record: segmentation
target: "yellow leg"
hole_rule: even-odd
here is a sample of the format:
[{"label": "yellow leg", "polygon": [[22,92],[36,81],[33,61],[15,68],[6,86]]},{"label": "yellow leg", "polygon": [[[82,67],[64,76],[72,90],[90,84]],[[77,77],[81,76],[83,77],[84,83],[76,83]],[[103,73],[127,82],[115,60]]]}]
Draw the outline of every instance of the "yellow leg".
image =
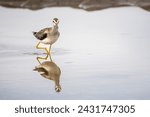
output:
[{"label": "yellow leg", "polygon": [[49,47],[49,54],[51,50],[51,44]]},{"label": "yellow leg", "polygon": [[38,46],[40,45],[40,41],[36,46],[37,49],[44,49],[46,52],[46,57],[38,57],[36,58],[39,63],[41,64],[40,59],[43,60],[47,60],[49,54],[49,50],[48,52],[47,48],[42,47]]},{"label": "yellow leg", "polygon": [[49,47],[49,54],[50,60],[52,63],[51,51],[51,44]]},{"label": "yellow leg", "polygon": [[54,62],[52,60],[51,53],[49,56],[51,62]]},{"label": "yellow leg", "polygon": [[46,52],[46,54],[49,54],[49,50],[48,52],[47,48],[42,47],[38,46],[40,45],[40,41],[36,46],[37,49],[44,49]]}]

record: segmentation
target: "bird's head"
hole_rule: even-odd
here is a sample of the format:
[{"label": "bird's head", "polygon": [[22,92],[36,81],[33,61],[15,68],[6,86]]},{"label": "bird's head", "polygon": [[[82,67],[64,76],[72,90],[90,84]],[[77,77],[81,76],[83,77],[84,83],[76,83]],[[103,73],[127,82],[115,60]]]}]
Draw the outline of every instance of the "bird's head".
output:
[{"label": "bird's head", "polygon": [[56,84],[55,89],[56,92],[61,92],[61,86],[59,85],[57,86]]},{"label": "bird's head", "polygon": [[59,21],[58,18],[54,18],[53,20],[53,24],[56,25],[58,25]]}]

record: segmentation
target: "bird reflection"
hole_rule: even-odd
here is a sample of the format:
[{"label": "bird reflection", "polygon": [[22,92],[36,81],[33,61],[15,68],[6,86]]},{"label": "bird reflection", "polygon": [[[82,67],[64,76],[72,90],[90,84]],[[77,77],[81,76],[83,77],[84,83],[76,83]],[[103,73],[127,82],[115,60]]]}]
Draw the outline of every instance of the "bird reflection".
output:
[{"label": "bird reflection", "polygon": [[[56,92],[60,92],[61,91],[60,78],[61,72],[60,68],[56,65],[57,64],[53,62],[50,54],[50,61],[47,61],[47,60],[43,62],[41,62],[38,58],[40,57],[37,57],[37,59],[40,64],[35,67],[34,71],[38,71],[39,74],[45,78],[50,80],[54,81],[55,85],[55,90]],[[49,57],[45,58],[48,59],[48,58]]]}]

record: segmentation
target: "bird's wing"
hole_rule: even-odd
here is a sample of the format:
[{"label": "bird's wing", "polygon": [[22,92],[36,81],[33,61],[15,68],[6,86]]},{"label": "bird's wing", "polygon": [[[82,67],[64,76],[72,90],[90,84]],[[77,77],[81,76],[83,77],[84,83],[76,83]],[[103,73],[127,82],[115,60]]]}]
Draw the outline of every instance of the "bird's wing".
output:
[{"label": "bird's wing", "polygon": [[47,36],[47,32],[48,32],[52,29],[50,28],[45,28],[36,33],[35,37],[36,35],[36,39],[37,38],[40,40],[42,40],[46,38]]}]

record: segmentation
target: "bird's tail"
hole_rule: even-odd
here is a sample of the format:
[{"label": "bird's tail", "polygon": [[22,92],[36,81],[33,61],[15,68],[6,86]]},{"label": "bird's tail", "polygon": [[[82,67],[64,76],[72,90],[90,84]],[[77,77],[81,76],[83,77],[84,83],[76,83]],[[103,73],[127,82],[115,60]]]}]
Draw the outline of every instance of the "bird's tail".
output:
[{"label": "bird's tail", "polygon": [[32,32],[34,36],[38,33],[37,32],[32,31]]}]

